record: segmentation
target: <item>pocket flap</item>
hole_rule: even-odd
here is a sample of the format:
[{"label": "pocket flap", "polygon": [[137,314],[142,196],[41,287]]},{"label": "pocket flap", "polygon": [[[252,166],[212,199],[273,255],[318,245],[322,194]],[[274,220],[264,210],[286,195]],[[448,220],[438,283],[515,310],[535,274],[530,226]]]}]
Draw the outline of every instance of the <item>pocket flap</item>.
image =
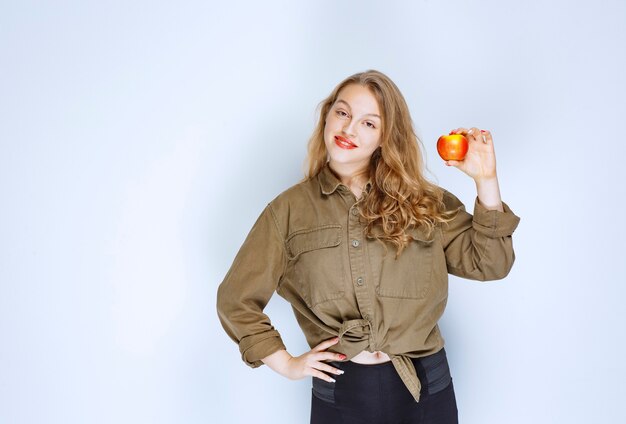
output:
[{"label": "pocket flap", "polygon": [[331,224],[307,229],[299,230],[293,233],[287,238],[286,242],[288,257],[291,261],[302,253],[322,248],[338,246],[341,241],[342,227],[338,224]]}]

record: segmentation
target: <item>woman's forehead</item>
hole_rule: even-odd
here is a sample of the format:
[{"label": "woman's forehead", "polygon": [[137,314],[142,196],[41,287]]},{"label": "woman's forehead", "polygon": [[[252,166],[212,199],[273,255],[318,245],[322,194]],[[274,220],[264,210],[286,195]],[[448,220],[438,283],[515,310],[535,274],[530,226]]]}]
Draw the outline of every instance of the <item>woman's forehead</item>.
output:
[{"label": "woman's forehead", "polygon": [[351,109],[353,108],[358,109],[364,112],[364,115],[369,115],[381,119],[380,112],[377,99],[369,89],[359,85],[352,84],[343,88],[338,94],[335,104],[341,104]]}]

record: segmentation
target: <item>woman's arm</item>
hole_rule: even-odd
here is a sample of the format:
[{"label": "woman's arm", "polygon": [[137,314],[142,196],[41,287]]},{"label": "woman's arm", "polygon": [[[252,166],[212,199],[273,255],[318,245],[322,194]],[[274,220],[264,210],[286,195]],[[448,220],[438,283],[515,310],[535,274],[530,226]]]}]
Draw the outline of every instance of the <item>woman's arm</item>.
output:
[{"label": "woman's arm", "polygon": [[479,180],[475,180],[477,192],[477,196],[481,204],[488,210],[497,210],[501,212],[504,212],[502,205],[498,181],[496,177]]},{"label": "woman's arm", "polygon": [[459,128],[450,132],[463,134],[468,138],[469,148],[466,157],[461,161],[446,161],[446,165],[456,167],[472,178],[476,184],[477,194],[474,206],[474,214],[470,215],[458,198],[447,191],[444,195],[444,201],[448,209],[460,209],[456,218],[451,222],[442,226],[442,240],[449,273],[465,278],[483,281],[500,279],[508,275],[515,259],[511,236],[520,220],[501,199],[496,170],[495,150],[490,132],[473,127],[469,130]]},{"label": "woman's arm", "polygon": [[273,326],[270,319],[263,311],[276,289],[284,271],[287,261],[283,238],[278,231],[271,206],[267,205],[256,221],[237,254],[229,270],[217,290],[217,310],[219,319],[228,336],[238,344],[242,359],[248,366],[255,368],[264,364],[261,359],[279,350],[286,350],[280,334]]},{"label": "woman's arm", "polygon": [[261,359],[261,360],[273,370],[279,373],[284,375],[288,362],[292,357],[285,349],[281,349]]},{"label": "woman's arm", "polygon": [[444,191],[444,201],[447,210],[459,209],[456,216],[451,222],[441,224],[441,238],[447,266],[448,272],[459,277],[482,281],[496,280],[506,277],[512,268],[515,258],[512,241],[512,234],[521,220],[508,206],[505,202],[501,201],[502,211],[495,209],[488,209],[480,202],[478,197],[475,198],[473,215],[467,212],[462,202],[450,192]]},{"label": "woman's arm", "polygon": [[474,127],[468,130],[460,127],[450,133],[463,134],[469,141],[468,151],[465,157],[462,161],[449,160],[444,163],[449,166],[454,166],[472,178],[475,182],[477,190],[477,194],[481,204],[488,210],[497,210],[503,212],[499,187],[497,176],[496,167],[495,151],[491,132]]}]

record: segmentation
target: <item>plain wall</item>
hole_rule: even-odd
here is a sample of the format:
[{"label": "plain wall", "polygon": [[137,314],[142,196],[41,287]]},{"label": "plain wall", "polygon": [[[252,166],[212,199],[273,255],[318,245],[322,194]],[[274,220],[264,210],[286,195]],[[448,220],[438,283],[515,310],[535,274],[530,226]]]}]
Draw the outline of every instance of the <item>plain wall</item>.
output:
[{"label": "plain wall", "polygon": [[[264,367],[249,369],[220,325],[215,311],[216,291],[243,240],[266,203],[301,178],[306,143],[316,121],[316,106],[346,75],[375,68],[389,75],[403,92],[424,147],[431,179],[456,194],[471,211],[476,193],[473,181],[459,170],[444,165],[434,148],[438,137],[454,128],[477,126],[493,133],[502,198],[522,220],[513,237],[517,261],[507,279],[486,284],[450,276],[449,303],[441,324],[455,385],[462,424],[625,422],[621,403],[626,393],[624,357],[624,193],[626,148],[624,144],[626,3],[622,1],[428,1],[402,2],[344,1],[268,2],[69,2],[1,2],[0,15],[0,423],[306,423],[310,414],[311,379],[291,381]],[[266,310],[294,357],[309,350],[288,303],[275,294]]]}]

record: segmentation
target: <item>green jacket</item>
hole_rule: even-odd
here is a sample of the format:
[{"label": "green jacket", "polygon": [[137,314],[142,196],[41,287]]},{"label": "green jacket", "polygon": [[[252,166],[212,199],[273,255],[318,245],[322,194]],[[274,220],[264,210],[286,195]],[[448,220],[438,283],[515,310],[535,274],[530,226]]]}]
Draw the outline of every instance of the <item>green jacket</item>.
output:
[{"label": "green jacket", "polygon": [[261,359],[285,347],[281,337],[263,310],[275,291],[291,304],[297,321],[311,348],[332,337],[339,336],[341,340],[326,351],[346,354],[348,360],[362,351],[381,351],[389,355],[395,368],[417,402],[421,386],[411,359],[437,353],[445,345],[437,324],[445,309],[448,293],[448,274],[479,281],[503,279],[509,272],[515,259],[511,236],[520,220],[503,201],[504,212],[486,209],[475,199],[473,215],[468,213],[457,197],[445,190],[444,201],[448,209],[460,209],[455,219],[447,224],[439,224],[429,239],[420,228],[408,232],[414,238],[395,261],[395,246],[387,245],[387,254],[381,241],[365,238],[357,209],[360,200],[332,173],[327,164],[315,178],[295,185],[281,193],[265,207],[247,236],[217,292],[217,310],[220,321],[229,337],[238,344],[244,362],[253,368],[263,365]]}]

